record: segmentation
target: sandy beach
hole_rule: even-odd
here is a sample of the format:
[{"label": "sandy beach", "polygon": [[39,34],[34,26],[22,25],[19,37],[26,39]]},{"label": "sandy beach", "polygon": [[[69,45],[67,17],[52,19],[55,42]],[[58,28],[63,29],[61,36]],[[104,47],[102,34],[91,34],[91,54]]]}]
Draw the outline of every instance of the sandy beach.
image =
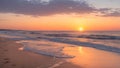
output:
[{"label": "sandy beach", "polygon": [[81,68],[81,67],[65,61],[61,59],[51,57],[38,54],[32,53],[33,52],[23,51],[19,49],[23,46],[20,44],[16,43],[13,41],[7,39],[1,38],[0,39],[0,68],[68,68],[66,67],[71,68]]}]

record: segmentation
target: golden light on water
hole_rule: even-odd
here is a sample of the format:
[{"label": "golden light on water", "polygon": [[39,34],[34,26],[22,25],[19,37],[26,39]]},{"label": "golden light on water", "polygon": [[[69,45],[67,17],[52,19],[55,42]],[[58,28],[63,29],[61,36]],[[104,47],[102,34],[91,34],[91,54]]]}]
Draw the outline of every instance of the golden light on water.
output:
[{"label": "golden light on water", "polygon": [[79,47],[78,49],[80,53],[83,53],[82,47]]}]

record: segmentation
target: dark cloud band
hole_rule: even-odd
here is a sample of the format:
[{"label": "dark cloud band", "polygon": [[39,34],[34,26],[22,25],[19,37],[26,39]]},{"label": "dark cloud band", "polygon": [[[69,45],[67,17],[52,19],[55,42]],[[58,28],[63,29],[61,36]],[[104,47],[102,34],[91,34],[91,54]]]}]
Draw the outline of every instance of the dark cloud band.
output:
[{"label": "dark cloud band", "polygon": [[39,15],[37,16],[45,15],[60,14],[64,13],[66,14],[73,13],[77,13],[81,14],[86,13],[90,13],[94,11],[94,8],[89,5],[86,1],[82,0],[79,1],[75,0],[77,1],[73,0],[50,0],[49,3],[46,2],[42,2],[41,0],[32,0],[34,1],[30,0],[32,1],[28,0],[30,1],[26,0],[0,0],[0,12],[4,12],[5,14],[5,12],[14,13],[20,14],[35,15]]},{"label": "dark cloud band", "polygon": [[118,11],[119,10],[115,11],[117,10],[110,12],[110,11],[114,9],[107,8],[97,9],[89,4],[84,0],[51,0],[47,1],[39,0],[0,0],[0,13],[11,13],[22,14],[36,16],[44,16],[58,14],[68,14],[73,13],[80,14],[89,13],[93,13],[94,11],[96,12],[100,12],[104,15],[103,16],[109,17],[108,16],[120,17],[120,10]]}]

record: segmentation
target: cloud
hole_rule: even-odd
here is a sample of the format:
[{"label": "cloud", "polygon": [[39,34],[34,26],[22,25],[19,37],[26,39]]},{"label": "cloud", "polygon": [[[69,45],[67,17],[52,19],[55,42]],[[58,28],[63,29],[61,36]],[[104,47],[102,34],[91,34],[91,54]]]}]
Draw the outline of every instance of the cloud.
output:
[{"label": "cloud", "polygon": [[22,14],[26,15],[39,16],[45,16],[57,14],[69,14],[74,13],[78,15],[81,14],[96,13],[101,13],[101,15],[97,15],[97,16],[112,17],[120,17],[120,8],[116,9],[110,8],[100,8],[98,9],[93,6],[92,6],[87,2],[84,0],[0,0],[0,13],[9,13]]},{"label": "cloud", "polygon": [[104,15],[102,16],[111,17],[120,17],[120,12],[116,12],[118,11],[110,13]]},{"label": "cloud", "polygon": [[120,17],[120,8],[100,8],[102,9],[98,9],[98,13],[99,11],[102,15],[100,16],[107,17]]},{"label": "cloud", "polygon": [[82,0],[51,0],[47,1],[39,0],[0,0],[0,13],[11,13],[22,14],[36,16],[44,16],[48,15],[61,14],[67,14],[74,13],[78,14],[91,13],[95,11],[96,9],[87,3],[86,1]]},{"label": "cloud", "polygon": [[108,17],[120,17],[120,11],[118,10],[114,10],[116,11],[109,12],[103,15],[103,16]]}]

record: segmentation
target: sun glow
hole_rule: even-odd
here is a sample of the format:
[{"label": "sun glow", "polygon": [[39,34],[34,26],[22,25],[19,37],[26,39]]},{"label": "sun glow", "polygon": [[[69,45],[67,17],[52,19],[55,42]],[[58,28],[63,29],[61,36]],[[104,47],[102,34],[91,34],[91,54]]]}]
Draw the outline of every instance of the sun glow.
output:
[{"label": "sun glow", "polygon": [[80,26],[79,31],[84,31],[84,29],[85,28],[81,27]]}]

